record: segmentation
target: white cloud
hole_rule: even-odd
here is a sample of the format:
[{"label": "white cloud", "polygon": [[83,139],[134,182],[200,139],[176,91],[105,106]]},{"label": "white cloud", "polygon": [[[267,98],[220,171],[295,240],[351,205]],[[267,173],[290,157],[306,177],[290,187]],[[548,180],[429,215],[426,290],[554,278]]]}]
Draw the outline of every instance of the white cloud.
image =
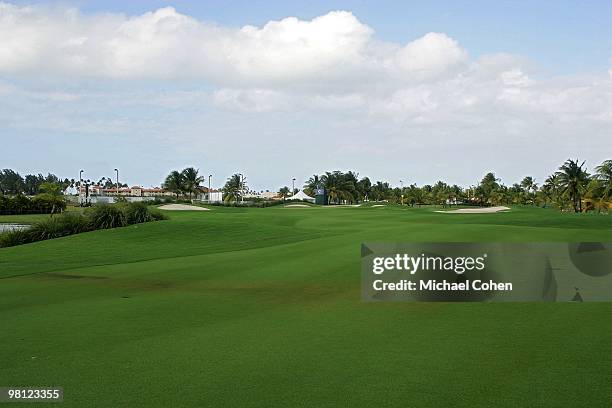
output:
[{"label": "white cloud", "polygon": [[422,37],[409,43],[398,51],[395,56],[397,67],[411,74],[424,77],[440,74],[458,65],[467,61],[467,52],[461,48],[455,40],[442,33],[428,33]]},{"label": "white cloud", "polygon": [[373,37],[374,30],[361,22],[350,12],[334,11],[308,21],[290,17],[277,21],[271,21],[261,27],[247,26],[237,29],[225,28],[198,21],[169,7],[132,17],[111,14],[84,16],[74,9],[52,9],[40,6],[21,7],[0,2],[0,72],[7,74],[37,74],[44,68],[48,74],[60,76],[135,79],[199,79],[215,84],[253,86],[288,84],[295,86],[334,81],[347,82],[366,75],[369,80],[380,81],[390,76],[406,80],[440,74],[466,60],[467,55],[454,40],[444,34],[430,33],[403,46],[374,42]]},{"label": "white cloud", "polygon": [[[290,17],[257,27],[228,28],[202,22],[168,7],[130,17],[120,14],[83,15],[76,9],[39,6],[22,7],[0,2],[0,74],[9,77],[32,79],[43,77],[70,80],[91,78],[101,80],[160,80],[205,83],[213,87],[213,107],[242,111],[262,112],[300,110],[345,110],[370,115],[391,115],[397,123],[415,120],[421,123],[436,120],[463,120],[476,124],[484,113],[522,111],[561,115],[560,121],[583,115],[606,120],[610,117],[611,74],[573,84],[558,80],[537,81],[524,70],[528,64],[521,57],[504,54],[486,55],[471,61],[467,52],[453,39],[442,33],[429,33],[403,45],[382,42],[374,39],[374,30],[361,22],[349,11],[333,11],[308,21]],[[46,92],[45,99],[60,101],[73,98],[69,92],[54,89]]]}]

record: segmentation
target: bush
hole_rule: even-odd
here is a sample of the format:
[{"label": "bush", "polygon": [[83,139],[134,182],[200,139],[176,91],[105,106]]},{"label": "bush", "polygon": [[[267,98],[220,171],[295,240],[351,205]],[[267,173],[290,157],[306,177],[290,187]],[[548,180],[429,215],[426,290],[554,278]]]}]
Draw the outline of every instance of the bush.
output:
[{"label": "bush", "polygon": [[66,209],[66,202],[64,197],[56,197],[49,194],[40,194],[32,198],[21,195],[17,195],[11,198],[10,197],[0,196],[0,214],[26,214],[39,213],[46,214],[54,212],[59,213]]},{"label": "bush", "polygon": [[47,219],[33,224],[31,228],[25,231],[31,236],[31,242],[62,237],[88,231],[90,229],[88,221],[81,215],[68,214]]},{"label": "bush", "polygon": [[243,201],[234,202],[236,201],[224,202],[218,202],[206,203],[206,205],[214,206],[233,207],[263,208],[276,206],[285,204],[293,202],[296,203],[299,201],[287,201],[285,202],[281,200],[269,200],[255,199],[242,202]]},{"label": "bush", "polygon": [[148,222],[153,220],[153,218],[146,203],[142,202],[133,202],[125,205],[124,208],[126,222],[128,225],[141,223]]},{"label": "bush", "polygon": [[126,222],[126,218],[124,212],[117,206],[104,204],[95,206],[86,214],[89,220],[89,224],[92,229],[106,229],[120,227],[127,225]]},{"label": "bush", "polygon": [[13,246],[20,245],[32,242],[31,240],[31,236],[29,235],[27,230],[12,230],[0,234],[0,248],[9,247]]},{"label": "bush", "polygon": [[8,200],[8,209],[7,214],[19,214],[30,213],[34,211],[33,205],[31,200],[26,197],[22,195],[18,195]]},{"label": "bush", "polygon": [[151,216],[154,221],[157,221],[166,220],[169,218],[165,214],[158,210],[151,210],[150,213]]},{"label": "bush", "polygon": [[96,205],[89,210],[85,216],[78,214],[65,214],[45,219],[34,224],[28,230],[13,230],[0,234],[0,248],[24,244],[48,239],[52,239],[98,229],[105,229],[125,226],[131,224],[168,219],[161,211],[150,211],[145,203],[138,202],[121,205]]},{"label": "bush", "polygon": [[56,197],[46,194],[41,194],[34,197],[31,201],[32,208],[36,210],[41,213],[56,213],[63,212],[66,207],[66,201],[61,197]]}]

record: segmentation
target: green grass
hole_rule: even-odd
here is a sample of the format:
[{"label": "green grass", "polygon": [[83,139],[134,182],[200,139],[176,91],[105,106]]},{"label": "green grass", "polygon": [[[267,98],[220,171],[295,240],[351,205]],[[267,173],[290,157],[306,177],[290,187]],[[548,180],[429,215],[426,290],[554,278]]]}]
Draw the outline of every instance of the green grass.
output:
[{"label": "green grass", "polygon": [[[50,218],[53,215],[47,214],[19,214],[15,215],[0,215],[0,223],[9,223],[30,224]],[[81,213],[84,209],[76,207],[70,207],[64,212],[73,213]]]},{"label": "green grass", "polygon": [[302,406],[423,407],[609,406],[612,371],[612,303],[531,303],[363,303],[360,299],[360,243],[364,241],[547,241],[612,240],[612,217],[568,214],[526,207],[499,214],[436,214],[431,208],[409,209],[391,206],[384,208],[281,208],[254,209],[214,207],[208,212],[169,212],[171,220],[88,233],[0,250],[0,385],[52,385],[65,387],[64,407],[202,407],[206,406],[291,407]]},{"label": "green grass", "polygon": [[0,215],[0,223],[10,223],[31,224],[43,220],[47,219],[51,216],[48,214],[17,214],[15,215]]}]

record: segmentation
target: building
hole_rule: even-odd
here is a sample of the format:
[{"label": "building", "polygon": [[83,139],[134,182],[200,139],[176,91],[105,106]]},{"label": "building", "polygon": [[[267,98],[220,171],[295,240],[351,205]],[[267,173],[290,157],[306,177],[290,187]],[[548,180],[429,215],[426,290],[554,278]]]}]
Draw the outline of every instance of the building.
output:
[{"label": "building", "polygon": [[280,197],[278,193],[276,192],[265,191],[260,194],[260,197],[264,199],[276,200],[280,199]]},{"label": "building", "polygon": [[133,186],[129,188],[124,187],[116,188],[108,188],[98,185],[91,185],[87,186],[83,186],[79,188],[79,204],[88,203],[92,204],[99,203],[114,203],[116,195],[126,198],[129,202],[151,200],[156,198],[171,197],[175,194],[163,188],[156,187],[148,188],[144,188],[140,186]]},{"label": "building", "polygon": [[223,202],[223,192],[219,190],[213,189],[211,188],[209,192],[207,188],[203,188],[203,193],[198,196],[198,199],[205,202],[214,203],[218,203]]}]

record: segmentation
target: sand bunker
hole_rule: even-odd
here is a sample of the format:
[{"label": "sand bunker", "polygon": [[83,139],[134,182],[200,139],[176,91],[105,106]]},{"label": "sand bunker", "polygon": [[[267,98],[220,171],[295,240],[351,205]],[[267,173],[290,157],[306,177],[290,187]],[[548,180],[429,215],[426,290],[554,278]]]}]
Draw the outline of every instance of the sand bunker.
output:
[{"label": "sand bunker", "polygon": [[379,207],[384,207],[387,205],[378,204],[377,205],[373,205],[371,206],[372,208]]},{"label": "sand bunker", "polygon": [[290,204],[283,207],[288,208],[310,208],[310,206],[305,204]]},{"label": "sand bunker", "polygon": [[163,210],[178,211],[209,211],[209,209],[207,208],[189,205],[181,204],[167,204],[159,207],[159,209]]},{"label": "sand bunker", "polygon": [[490,213],[494,213],[506,211],[510,210],[510,207],[500,206],[494,207],[470,208],[465,208],[461,209],[446,211],[437,211],[435,212],[442,213],[466,214]]}]

